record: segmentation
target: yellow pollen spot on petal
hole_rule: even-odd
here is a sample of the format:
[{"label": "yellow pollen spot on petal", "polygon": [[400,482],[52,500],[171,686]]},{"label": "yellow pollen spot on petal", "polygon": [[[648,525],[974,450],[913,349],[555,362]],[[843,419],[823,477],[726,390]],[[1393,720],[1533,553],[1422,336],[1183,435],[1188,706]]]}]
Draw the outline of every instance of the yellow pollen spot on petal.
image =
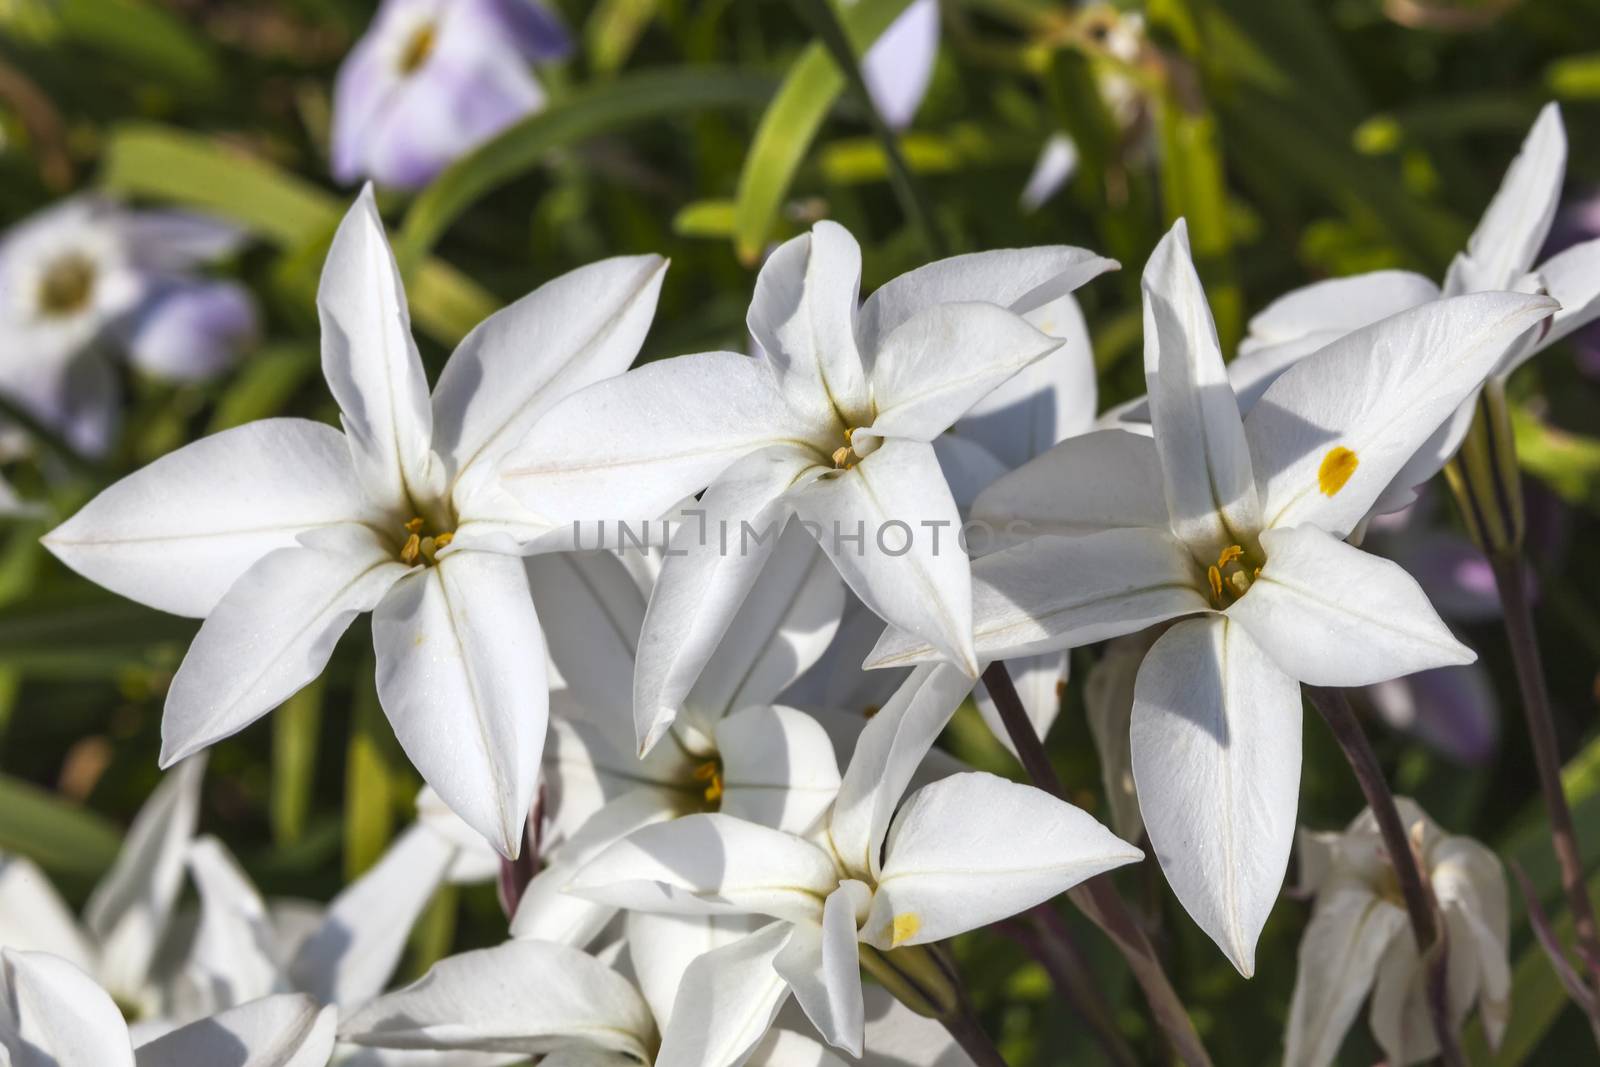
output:
[{"label": "yellow pollen spot on petal", "polygon": [[1343,446],[1336,446],[1327,452],[1320,465],[1318,472],[1318,482],[1320,490],[1325,496],[1333,497],[1345,486],[1359,465],[1358,454]]},{"label": "yellow pollen spot on petal", "polygon": [[899,946],[914,936],[919,932],[921,925],[920,916],[915,913],[908,912],[895,915],[893,919],[891,937],[891,948]]},{"label": "yellow pollen spot on petal", "polygon": [[1213,594],[1213,597],[1220,598],[1222,591],[1222,579],[1220,569],[1216,566],[1210,566],[1207,571],[1207,578]]}]

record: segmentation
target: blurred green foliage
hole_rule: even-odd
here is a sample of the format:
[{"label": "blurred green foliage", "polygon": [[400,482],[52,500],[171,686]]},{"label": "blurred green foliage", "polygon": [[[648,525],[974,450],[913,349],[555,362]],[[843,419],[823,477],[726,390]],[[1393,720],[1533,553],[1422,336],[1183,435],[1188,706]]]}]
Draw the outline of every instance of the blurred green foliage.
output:
[{"label": "blurred green foliage", "polygon": [[[429,370],[488,311],[575,265],[606,255],[655,250],[673,259],[645,358],[744,345],[743,313],[761,250],[824,216],[844,222],[863,242],[867,289],[945,249],[955,252],[1052,242],[1081,244],[1121,259],[1125,270],[1084,290],[1105,406],[1142,391],[1137,269],[1171,220],[1186,215],[1227,350],[1265,301],[1311,279],[1394,265],[1441,275],[1545,99],[1562,100],[1571,143],[1569,197],[1600,189],[1600,4],[1590,0],[1153,0],[1141,6],[1148,37],[1135,61],[1114,57],[1098,31],[1113,9],[1033,0],[943,0],[943,45],[927,100],[899,148],[927,219],[906,213],[893,162],[846,77],[798,7],[774,0],[561,0],[580,47],[566,64],[542,70],[551,106],[457,163],[416,197],[385,193]],[[101,188],[136,201],[197,207],[234,219],[257,238],[235,267],[266,307],[267,342],[228,378],[202,387],[134,383],[123,438],[107,463],[66,465],[48,446],[7,473],[62,515],[115,477],[203,433],[281,412],[330,419],[334,408],[318,372],[313,293],[325,246],[351,193],[326,178],[330,88],[337,64],[373,13],[363,0],[0,0],[0,220],[10,223],[72,191]],[[44,518],[0,530],[0,848],[33,854],[71,894],[84,893],[155,778],[162,695],[195,624],[134,606],[69,575],[37,548]],[[214,752],[203,822],[225,836],[267,893],[323,897],[372,861],[409,809],[417,784],[375,704],[365,629],[348,634],[323,682]],[[1562,346],[1514,380],[1518,438],[1550,536],[1540,557],[1542,635],[1591,871],[1600,866],[1600,745],[1593,739],[1600,630],[1600,560],[1583,550],[1600,534],[1600,389]],[[1489,767],[1466,771],[1390,734],[1377,737],[1393,779],[1454,832],[1473,834],[1517,857],[1557,911],[1556,882],[1507,659],[1494,626],[1466,629],[1492,671],[1505,708],[1501,750]],[[1153,864],[1144,864],[1123,887],[1155,911],[1159,943],[1219,1065],[1276,1063],[1305,904],[1285,897],[1260,943],[1257,979],[1244,982],[1166,895]],[[1099,1064],[1101,1054],[1018,947],[988,933],[962,941],[963,961],[983,1013],[1013,1064]],[[1476,1062],[1569,1064],[1594,1048],[1529,935],[1516,903],[1517,1000],[1506,1050],[1492,1061],[1475,1038]],[[489,943],[504,933],[491,888],[440,897],[414,940],[411,971],[450,948]],[[1319,829],[1343,825],[1360,806],[1358,790],[1316,718],[1308,727],[1301,820]],[[1079,801],[1103,810],[1092,746],[1083,720],[1079,669],[1051,749]],[[1159,1056],[1159,1046],[1113,951],[1074,916],[1074,928],[1135,1046]],[[1034,214],[1016,202],[1040,146],[1055,131],[1071,133],[1081,161],[1069,188]],[[863,0],[832,13],[857,51],[904,7],[905,0]],[[1020,773],[973,717],[953,727],[950,743],[976,765]],[[1343,1062],[1367,1065],[1377,1057],[1359,1025]]]}]

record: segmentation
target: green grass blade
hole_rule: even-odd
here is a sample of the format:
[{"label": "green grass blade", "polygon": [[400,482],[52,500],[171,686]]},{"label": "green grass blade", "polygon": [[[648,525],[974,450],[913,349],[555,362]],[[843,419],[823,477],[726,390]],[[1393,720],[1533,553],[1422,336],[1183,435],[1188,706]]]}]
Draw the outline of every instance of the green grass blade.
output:
[{"label": "green grass blade", "polygon": [[97,877],[111,865],[120,847],[121,833],[116,826],[96,813],[71,805],[42,789],[14,778],[0,776],[0,851],[28,857],[50,872],[90,879]]}]

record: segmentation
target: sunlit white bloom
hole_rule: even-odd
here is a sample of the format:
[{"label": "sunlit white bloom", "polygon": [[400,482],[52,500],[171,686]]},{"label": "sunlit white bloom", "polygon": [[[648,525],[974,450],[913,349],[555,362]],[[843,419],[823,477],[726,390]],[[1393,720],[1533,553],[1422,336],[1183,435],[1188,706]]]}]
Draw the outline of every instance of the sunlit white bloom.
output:
[{"label": "sunlit white bloom", "polygon": [[[1390,1067],[1407,1067],[1438,1055],[1437,1039],[1429,1011],[1426,973],[1376,821],[1369,810],[1362,813],[1341,833],[1301,832],[1302,888],[1316,897],[1313,915],[1302,939],[1286,1042],[1285,1064],[1294,1067],[1325,1067],[1332,1062],[1364,999],[1371,993],[1370,1025]],[[1476,1003],[1486,1036],[1496,1048],[1508,1020],[1512,984],[1508,959],[1508,906],[1503,868],[1493,851],[1473,839],[1447,834],[1411,800],[1396,799],[1423,874],[1431,884],[1445,925],[1448,954],[1447,986],[1452,1023],[1458,1028]]]},{"label": "sunlit white bloom", "polygon": [[570,37],[558,18],[538,0],[385,0],[371,25],[341,65],[334,91],[331,152],[334,177],[344,183],[367,177],[386,185],[410,189],[426,184],[453,160],[544,105],[545,95],[528,64],[562,57],[571,49]]},{"label": "sunlit white bloom", "polygon": [[0,245],[0,391],[87,453],[99,454],[109,446],[118,408],[118,386],[107,354],[119,354],[153,376],[182,381],[207,378],[226,368],[257,332],[256,310],[246,291],[234,283],[200,277],[198,268],[233,254],[243,240],[240,231],[220,222],[192,214],[128,209],[101,199],[79,197],[51,206],[8,230]]},{"label": "sunlit white bloom", "polygon": [[[1050,898],[1087,878],[1141,858],[1138,850],[1117,839],[1083,812],[1037,789],[981,773],[956,773],[900,799],[922,759],[972,683],[956,667],[920,667],[863,731],[824,831],[807,838],[723,814],[693,815],[643,828],[608,849],[578,872],[568,891],[621,907],[681,915],[762,915],[774,920],[734,945],[782,977],[775,1006],[789,990],[828,1043],[859,1056],[863,1047],[862,968],[891,982],[909,954],[895,951],[936,942],[1015,914]],[[949,1004],[929,1004],[929,1011],[952,1010]]]},{"label": "sunlit white bloom", "polygon": [[681,530],[651,606],[635,686],[636,731],[643,750],[650,748],[670,722],[776,541],[744,538],[742,523],[764,532],[793,514],[810,524],[850,587],[878,614],[925,638],[973,674],[969,564],[955,537],[961,518],[931,442],[995,387],[1060,345],[1020,317],[1042,308],[1115,264],[1083,251],[1064,247],[987,253],[937,262],[890,281],[859,307],[860,248],[845,229],[827,221],[774,251],[760,273],[747,324],[764,351],[754,359],[731,353],[703,353],[657,362],[583,391],[550,413],[502,466],[507,488],[533,510],[580,519],[650,519],[701,487],[708,534]]},{"label": "sunlit white bloom", "polygon": [[[1427,304],[1342,337],[1278,377],[1241,420],[1181,221],[1158,247],[1145,271],[1145,342],[1153,438],[1110,429],[1070,440],[989,489],[974,507],[979,513],[1026,519],[1042,536],[975,561],[975,643],[979,656],[994,658],[1088,644],[1181,618],[1155,643],[1138,670],[1131,726],[1131,759],[1146,830],[1177,898],[1244,974],[1252,973],[1255,942],[1278,893],[1291,849],[1300,774],[1300,683],[1348,688],[1474,659],[1440,620],[1417,583],[1398,566],[1343,542],[1416,449],[1492,373],[1507,345],[1556,308],[1547,297],[1504,293],[1475,294]],[[930,643],[891,629],[875,650],[873,665],[898,665],[940,657]]]},{"label": "sunlit white bloom", "polygon": [[562,275],[485,321],[462,342],[429,395],[399,276],[369,187],[335,234],[320,288],[324,372],[340,409],[345,432],[297,418],[266,419],[195,442],[113,485],[44,540],[53,553],[81,574],[137,601],[205,621],[172,683],[163,720],[163,763],[170,763],[242,729],[318,676],[354,616],[372,610],[378,694],[401,746],[446,803],[506,854],[515,856],[537,781],[548,699],[540,627],[519,556],[570,542],[571,532],[525,512],[499,490],[491,474],[501,455],[561,396],[622,370],[633,360],[653,313],[665,263],[656,256],[616,257]]},{"label": "sunlit white bloom", "polygon": [[198,756],[178,764],[153,792],[131,824],[116,861],[91,893],[80,924],[39,868],[24,857],[0,855],[0,947],[52,954],[86,972],[136,1018],[160,1017],[170,1009],[169,975],[157,973],[156,960],[167,943],[170,920],[184,882],[185,860],[197,823],[205,756]]},{"label": "sunlit white bloom", "polygon": [[116,1002],[76,965],[51,953],[0,949],[0,1060],[21,1067],[192,1067],[197,1064],[237,1067],[321,1067],[328,1062],[334,1043],[336,1022],[332,1008],[322,1008],[310,997],[291,995],[262,998],[136,1044]]}]

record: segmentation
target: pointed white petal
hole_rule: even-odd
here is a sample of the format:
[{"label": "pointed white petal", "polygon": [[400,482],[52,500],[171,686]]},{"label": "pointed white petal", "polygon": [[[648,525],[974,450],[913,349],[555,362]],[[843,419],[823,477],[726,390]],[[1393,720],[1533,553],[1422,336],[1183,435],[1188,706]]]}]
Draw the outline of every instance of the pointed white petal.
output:
[{"label": "pointed white petal", "polygon": [[87,975],[67,961],[47,954],[0,948],[0,1025],[13,1031],[12,1035],[0,1030],[0,1047],[10,1046],[14,1067],[134,1067],[134,1057],[125,1023],[114,1001]]},{"label": "pointed white petal", "polygon": [[43,871],[28,858],[20,856],[0,855],[0,945],[23,951],[44,952],[63,958],[82,970],[94,971],[97,963],[94,949],[65,902],[56,891]]},{"label": "pointed white petal", "polygon": [[[1350,332],[1397,313],[1436,300],[1440,294],[1435,282],[1411,271],[1381,270],[1345,277],[1328,279],[1299,288],[1277,298],[1249,320],[1246,338],[1239,344],[1239,359],[1261,359],[1267,353],[1274,353],[1280,368]],[[1238,360],[1228,368],[1238,392],[1244,393],[1236,373]],[[1241,396],[1241,408],[1252,406]]]},{"label": "pointed white petal", "polygon": [[1327,1067],[1334,1061],[1343,1040],[1373,984],[1379,962],[1393,938],[1410,936],[1406,911],[1366,890],[1344,889],[1322,896],[1301,940],[1286,1039],[1285,1063],[1313,1067]]},{"label": "pointed white petal", "polygon": [[[1052,652],[1006,660],[1007,669],[1035,734],[1042,739],[1047,736],[1061,709],[1062,698],[1069,678],[1070,652]],[[973,698],[979,712],[995,739],[1015,755],[1015,749],[999,711],[981,678],[973,690]]]},{"label": "pointed white petal", "polygon": [[793,990],[797,1001],[820,1035],[830,1044],[859,1057],[863,1051],[864,1009],[857,937],[857,914],[865,907],[871,892],[864,883],[846,880],[827,897],[820,922],[795,924],[790,937],[773,964]]},{"label": "pointed white petal", "polygon": [[1260,505],[1238,405],[1227,377],[1209,305],[1191,259],[1186,224],[1180,219],[1153,252],[1143,276],[1145,372],[1172,530],[1208,565],[1222,548],[1239,540],[1235,532],[1259,529]]},{"label": "pointed white petal", "polygon": [[377,538],[363,528],[348,528],[353,534],[336,548],[295,547],[275,550],[250,568],[209,615],[189,649],[169,689],[162,725],[162,764],[168,765],[248,726],[318,676],[327,663],[340,636],[358,614],[371,610],[407,570]]},{"label": "pointed white petal", "polygon": [[[808,1034],[779,1026],[769,1030],[765,1037],[755,1046],[746,1062],[753,1067],[848,1067],[852,1063],[866,1064],[870,1067],[887,1067],[889,1062],[877,1057],[868,1049],[861,1060],[851,1060],[839,1055]],[[878,987],[866,987],[870,990]]]},{"label": "pointed white petal", "polygon": [[[1370,1024],[1374,1038],[1392,1064],[1418,1064],[1433,1058],[1439,1051],[1432,1019],[1425,969],[1420,963],[1414,936],[1395,936],[1379,966],[1371,1000]],[[1448,1014],[1457,1029],[1464,1021],[1480,985],[1477,954],[1451,951],[1447,958],[1446,987],[1449,993]],[[1446,912],[1448,945],[1471,944],[1473,939],[1456,912]]]},{"label": "pointed white petal", "polygon": [[202,1063],[210,1067],[324,1067],[333,1052],[338,1015],[332,1006],[324,1008],[308,995],[286,994],[256,1000],[173,1031],[136,1049],[136,1067],[193,1067]]},{"label": "pointed white petal", "polygon": [[1085,812],[1036,788],[977,771],[951,776],[919,790],[906,800],[891,829],[869,916],[863,926],[861,939],[881,949],[939,941],[1008,917],[1050,899],[1086,879],[1143,858],[1140,850],[1118,839]]},{"label": "pointed white petal", "polygon": [[632,752],[632,731],[626,727],[633,698],[633,663],[645,615],[646,597],[618,557],[605,551],[576,553],[545,553],[527,557],[524,562],[532,595],[540,613],[551,663],[580,706],[627,752]]},{"label": "pointed white petal", "polygon": [[[747,663],[754,650],[728,631],[742,613],[742,624],[756,626],[754,637],[771,636],[770,621],[754,618],[785,607],[768,597],[784,595],[783,584],[753,603],[748,598],[781,538],[788,537],[790,559],[806,550],[802,530],[783,535],[787,507],[779,498],[816,462],[810,451],[787,444],[765,447],[741,459],[719,477],[673,535],[645,614],[631,699],[639,752],[649,751],[675,719],[711,661],[719,658],[719,647],[728,643],[727,653]],[[726,711],[726,675],[706,679],[710,703],[696,706],[710,719]]]},{"label": "pointed white petal", "polygon": [[417,824],[406,830],[384,853],[375,865],[346,887],[332,900],[319,926],[300,945],[288,967],[293,986],[316,997],[319,1002],[351,1007],[365,1003],[384,989],[396,968],[413,926],[441,884],[457,852],[456,846],[425,825]]},{"label": "pointed white petal", "polygon": [[1545,348],[1591,322],[1600,314],[1600,239],[1594,239],[1565,250],[1543,263],[1537,270],[1547,293],[1562,305],[1554,314],[1548,333],[1540,337],[1536,346],[1529,346],[1528,355]]},{"label": "pointed white petal", "polygon": [[1026,315],[1073,291],[1099,275],[1117,267],[1116,262],[1082,249],[1066,246],[1041,246],[967,254],[937,261],[894,278],[874,292],[862,306],[856,329],[864,351],[873,353],[893,330],[926,309],[951,302],[984,301]]},{"label": "pointed white petal", "polygon": [[209,436],[165,456],[111,486],[42,540],[46,547],[73,570],[117,593],[161,610],[194,617],[207,616],[246,569],[273,550],[294,545],[299,533],[333,524],[362,521],[367,512],[343,436],[331,428],[304,419],[266,419]]},{"label": "pointed white petal", "polygon": [[723,793],[720,812],[803,836],[813,829],[832,803],[841,783],[831,740],[822,725],[804,712],[784,706],[751,706],[724,718],[715,728],[717,748],[723,763]]},{"label": "pointed white petal", "polygon": [[765,366],[736,353],[717,352],[682,356],[652,363],[579,391],[546,413],[500,465],[505,487],[529,509],[560,520],[619,519],[634,525],[656,518],[681,499],[708,486],[736,460],[769,444],[808,439],[813,427],[789,410]]},{"label": "pointed white petal", "polygon": [[614,845],[581,869],[568,890],[615,906],[682,914],[755,913],[803,921],[819,921],[823,897],[837,885],[838,877],[828,853],[802,838],[721,814],[696,814],[644,828]]},{"label": "pointed white petal", "polygon": [[744,707],[770,703],[823,653],[837,630],[845,600],[845,588],[830,560],[799,523],[790,523],[782,536],[685,702],[685,706],[709,720]]},{"label": "pointed white petal", "polygon": [[1019,204],[1026,213],[1036,212],[1069,182],[1077,170],[1080,156],[1077,144],[1071,136],[1063,132],[1054,132],[1046,139],[1028,179],[1019,197]]},{"label": "pointed white petal", "polygon": [[398,584],[374,611],[373,626],[379,696],[399,742],[426,781],[452,809],[507,857],[520,853],[522,830],[536,790],[548,710],[542,636],[521,559],[491,553],[463,551],[449,555]]},{"label": "pointed white petal", "polygon": [[277,936],[263,901],[230,852],[214,837],[201,837],[189,849],[189,868],[200,898],[200,918],[179,979],[194,992],[194,1003],[206,1005],[207,1013],[236,1006],[279,990],[280,985],[280,962],[275,955]]},{"label": "pointed white petal", "polygon": [[1262,492],[1264,524],[1269,527],[1313,524],[1339,537],[1347,536],[1397,474],[1430,437],[1485,380],[1510,344],[1555,308],[1547,298],[1506,293],[1482,293],[1433,302],[1346,335],[1283,373],[1268,389],[1245,420],[1251,455]]},{"label": "pointed white petal", "polygon": [[1070,438],[992,484],[975,502],[971,521],[988,525],[986,530],[968,533],[970,550],[979,555],[1024,538],[1045,535],[1079,536],[1107,530],[1140,527],[1164,529],[1168,521],[1158,450],[1152,439],[1118,429],[1105,429]]},{"label": "pointed white petal", "polygon": [[877,435],[932,441],[991,391],[1031,364],[1060,348],[1061,341],[1040,332],[1023,318],[993,304],[970,302],[943,304],[918,313],[882,339],[870,374],[876,413],[870,429]]},{"label": "pointed white petal", "polygon": [[322,331],[322,366],[331,390],[340,407],[351,450],[364,489],[375,505],[397,511],[408,510],[413,500],[432,500],[442,486],[442,476],[431,450],[432,416],[426,378],[412,334],[405,291],[369,185],[364,189],[339,226],[326,259],[317,298]]},{"label": "pointed white petal", "polygon": [[[973,1062],[940,1022],[912,1011],[880,986],[870,985],[863,989],[866,1008],[865,1053],[861,1063],[865,1067],[976,1067]],[[815,1067],[844,1067],[839,1065],[817,1063]]]},{"label": "pointed white petal", "polygon": [[898,803],[938,737],[972,687],[972,679],[949,664],[928,664],[917,667],[878,713],[862,728],[840,787],[829,824],[829,837],[834,850],[848,873],[870,880],[877,872],[881,846]]},{"label": "pointed white petal", "polygon": [[[690,966],[706,954],[745,939],[770,923],[765,917],[738,915],[671,915],[630,910],[626,915],[624,938],[627,944],[628,961],[632,966],[637,984],[658,1020],[672,1020],[676,1001]],[[788,924],[780,922],[775,925],[786,928]]]},{"label": "pointed white petal", "polygon": [[927,642],[975,677],[978,669],[972,647],[971,581],[968,558],[957,541],[961,520],[930,445],[892,438],[851,468],[817,480],[792,492],[789,498],[801,520],[814,524],[812,531],[852,589],[879,616]]},{"label": "pointed white petal", "polygon": [[[979,655],[986,659],[1005,658],[1076,647],[1133,632],[1162,621],[1211,609],[1197,587],[1202,580],[1191,557],[1173,536],[1162,530],[1138,528],[1106,531],[1081,538],[1040,537],[974,561],[974,640]],[[900,666],[929,660],[935,651],[925,642],[897,630],[886,631],[868,658],[868,667]]]},{"label": "pointed white petal", "polygon": [[655,1067],[727,1067],[744,1062],[745,1055],[765,1034],[789,992],[787,983],[774,968],[774,962],[790,939],[791,925],[776,921],[738,941],[699,956],[685,971],[670,1017],[664,1027],[661,1048],[655,1059]]},{"label": "pointed white petal", "polygon": [[820,221],[808,233],[790,240],[771,253],[759,273],[746,324],[764,352],[760,358],[770,369],[790,409],[803,414],[816,428],[832,427],[839,418],[854,420],[864,417],[870,410],[870,397],[854,330],[861,270],[860,247],[846,229],[831,221]]},{"label": "pointed white petal", "polygon": [[940,33],[940,12],[937,0],[912,0],[864,53],[861,60],[861,72],[872,101],[890,128],[900,130],[910,125],[927,92],[938,53]]},{"label": "pointed white petal", "polygon": [[1258,645],[1290,676],[1312,685],[1338,687],[1368,685],[1433,668],[1474,662],[1476,656],[1451,634],[1414,578],[1393,562],[1341,542],[1311,526],[1269,530],[1260,538],[1268,560],[1246,595],[1228,609],[1228,616],[1249,630]]},{"label": "pointed white petal", "polygon": [[1240,626],[1216,616],[1177,624],[1155,643],[1139,672],[1131,728],[1132,764],[1147,832],[1170,886],[1187,911],[1245,976],[1253,974],[1255,942],[1279,893],[1293,843],[1300,774],[1302,709],[1298,684],[1280,671]]},{"label": "pointed white petal", "polygon": [[[437,449],[464,490],[470,471],[481,464],[486,474],[521,439],[544,411],[584,386],[623,373],[632,362],[652,321],[667,262],[657,255],[610,258],[572,270],[552,280],[485,320],[462,341],[442,372],[432,400]],[[458,507],[465,503],[458,488]]]},{"label": "pointed white petal", "polygon": [[201,784],[207,759],[202,756],[185,760],[170,771],[142,807],[129,830],[115,864],[95,888],[84,911],[84,925],[99,947],[98,979],[113,993],[135,994],[142,991],[182,887],[187,851],[198,820]]},{"label": "pointed white petal", "polygon": [[1451,295],[1469,292],[1507,289],[1533,266],[1536,255],[1544,245],[1558,207],[1566,170],[1567,142],[1558,105],[1552,102],[1544,106],[1463,252],[1451,266],[1444,290]]},{"label": "pointed white petal", "polygon": [[1109,804],[1112,827],[1121,838],[1137,842],[1145,831],[1135,787],[1131,763],[1130,726],[1138,671],[1157,634],[1154,630],[1109,641],[1102,657],[1089,672],[1084,688],[1085,714],[1099,761],[1102,786]]},{"label": "pointed white petal", "polygon": [[340,1039],[377,1047],[455,1049],[538,1054],[577,1044],[628,1053],[647,1063],[655,1027],[648,1008],[630,982],[592,956],[567,946],[537,941],[511,941],[496,947],[466,952],[441,960],[421,979],[352,1013],[340,1026]]}]

